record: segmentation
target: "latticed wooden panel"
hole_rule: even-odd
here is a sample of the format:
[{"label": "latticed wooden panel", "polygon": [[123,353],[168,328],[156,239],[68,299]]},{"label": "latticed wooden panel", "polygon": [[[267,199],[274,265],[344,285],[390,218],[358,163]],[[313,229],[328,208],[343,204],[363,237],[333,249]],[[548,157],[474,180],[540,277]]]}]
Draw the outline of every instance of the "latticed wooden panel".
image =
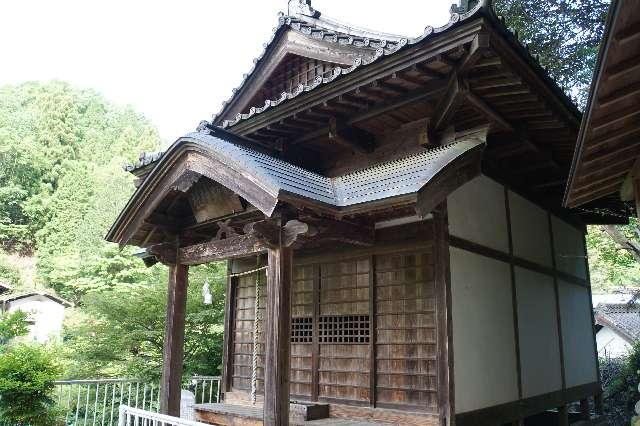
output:
[{"label": "latticed wooden panel", "polygon": [[435,298],[433,257],[430,249],[420,253],[397,254],[376,256],[376,384],[376,398],[379,403],[406,405],[430,409],[437,409],[437,355]]},{"label": "latticed wooden panel", "polygon": [[369,401],[370,375],[369,363],[370,350],[368,341],[354,341],[347,332],[352,332],[356,327],[353,322],[358,322],[357,329],[366,324],[362,317],[369,317],[369,278],[370,266],[368,258],[363,258],[320,264],[320,294],[319,301],[320,327],[319,364],[319,396],[338,400]]},{"label": "latticed wooden panel", "polygon": [[294,266],[292,294],[292,319],[290,389],[290,395],[311,397],[312,372],[312,351],[313,329],[313,285],[315,268],[311,266]]}]

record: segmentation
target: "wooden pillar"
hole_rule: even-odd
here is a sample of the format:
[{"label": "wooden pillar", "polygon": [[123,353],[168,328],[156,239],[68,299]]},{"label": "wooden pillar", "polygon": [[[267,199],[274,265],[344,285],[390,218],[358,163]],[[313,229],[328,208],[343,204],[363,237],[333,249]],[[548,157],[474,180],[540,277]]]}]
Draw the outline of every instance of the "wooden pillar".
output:
[{"label": "wooden pillar", "polygon": [[160,402],[160,413],[175,416],[180,416],[180,400],[183,359],[185,318],[188,278],[188,265],[174,264],[169,266],[168,296],[167,303],[163,353],[163,359]]},{"label": "wooden pillar", "polygon": [[446,201],[443,201],[433,212],[435,281],[436,299],[437,338],[439,411],[441,418],[442,424],[446,426],[455,426],[455,407],[454,400],[455,396],[453,370],[453,354],[452,303],[450,271],[449,238],[448,217]]},{"label": "wooden pillar", "polygon": [[558,422],[559,426],[569,426],[568,407],[567,405],[563,405],[559,407],[558,408]]},{"label": "wooden pillar", "polygon": [[224,329],[223,342],[223,364],[222,375],[220,384],[224,399],[224,394],[231,391],[232,383],[231,379],[232,373],[233,345],[233,325],[235,318],[235,279],[231,277],[232,269],[232,259],[227,262],[227,279],[225,295]]},{"label": "wooden pillar", "polygon": [[263,422],[264,426],[284,426],[289,424],[290,338],[290,330],[291,314],[290,310],[292,277],[292,248],[279,245],[268,249],[267,298],[265,329],[266,352],[265,357],[265,372],[264,407]]}]

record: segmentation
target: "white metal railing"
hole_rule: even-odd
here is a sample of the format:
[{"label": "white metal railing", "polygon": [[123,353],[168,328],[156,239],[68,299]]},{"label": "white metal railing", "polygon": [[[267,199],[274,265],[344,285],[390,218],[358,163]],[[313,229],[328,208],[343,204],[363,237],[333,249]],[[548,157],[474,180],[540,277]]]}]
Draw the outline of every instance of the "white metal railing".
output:
[{"label": "white metal railing", "polygon": [[220,376],[208,376],[196,375],[192,377],[190,390],[194,393],[195,398],[195,402],[199,404],[219,402],[221,389],[220,384]]},{"label": "white metal railing", "polygon": [[[56,389],[58,405],[65,414],[65,424],[69,426],[113,426],[117,424],[119,407],[122,405],[158,413],[160,393],[158,385],[134,379],[93,379],[91,380],[63,380],[54,382]],[[194,394],[196,403],[211,403],[219,401],[220,393],[220,376],[193,376],[189,383],[189,388]]]},{"label": "white metal railing", "polygon": [[160,414],[153,412],[135,408],[124,405],[119,406],[119,417],[118,426],[209,426],[209,425],[191,420],[187,420],[176,417]]}]

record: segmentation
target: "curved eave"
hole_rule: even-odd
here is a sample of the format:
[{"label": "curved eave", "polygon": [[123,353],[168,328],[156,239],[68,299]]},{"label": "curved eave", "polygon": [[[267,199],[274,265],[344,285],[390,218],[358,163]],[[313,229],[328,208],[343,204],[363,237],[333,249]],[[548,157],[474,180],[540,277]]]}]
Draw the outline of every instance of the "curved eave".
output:
[{"label": "curved eave", "polygon": [[[208,178],[223,185],[246,200],[267,216],[271,215],[276,206],[279,191],[276,183],[266,174],[253,164],[241,161],[231,153],[212,143],[216,138],[208,134],[195,132],[178,139],[164,154],[134,193],[114,223],[105,237],[106,240],[123,245],[127,244],[135,231],[161,200],[159,193],[166,194],[179,180],[185,174],[191,172]],[[242,185],[239,181],[252,183],[251,188]],[[228,142],[226,148],[234,147],[242,149]],[[230,138],[236,137],[229,134]]]}]

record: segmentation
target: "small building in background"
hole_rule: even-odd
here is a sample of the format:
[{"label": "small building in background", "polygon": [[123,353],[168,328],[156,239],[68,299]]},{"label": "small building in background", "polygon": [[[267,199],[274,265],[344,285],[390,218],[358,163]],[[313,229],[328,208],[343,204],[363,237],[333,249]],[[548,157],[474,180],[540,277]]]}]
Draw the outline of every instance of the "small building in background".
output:
[{"label": "small building in background", "polygon": [[66,308],[71,307],[72,303],[53,295],[42,292],[32,292],[20,294],[12,294],[0,296],[0,311],[3,313],[7,312],[11,313],[20,310],[27,313],[30,326],[26,339],[35,341],[41,343],[45,343],[51,339],[55,339],[60,338]]},{"label": "small building in background", "polygon": [[595,320],[597,333],[596,340],[599,357],[615,358],[627,355],[631,350],[633,346],[640,338],[640,305],[627,303],[601,303],[595,310]]}]

